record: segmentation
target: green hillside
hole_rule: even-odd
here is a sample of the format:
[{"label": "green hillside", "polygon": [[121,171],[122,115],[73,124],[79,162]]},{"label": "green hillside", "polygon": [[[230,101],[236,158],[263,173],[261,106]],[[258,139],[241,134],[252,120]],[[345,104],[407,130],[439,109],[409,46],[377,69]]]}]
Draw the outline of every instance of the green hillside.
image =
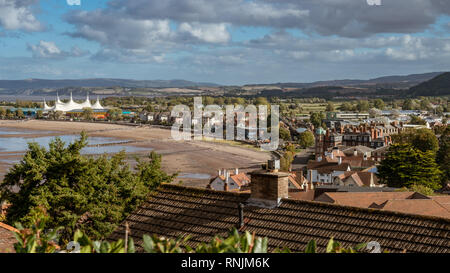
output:
[{"label": "green hillside", "polygon": [[414,87],[410,88],[407,94],[411,96],[441,96],[450,95],[450,72],[446,72],[428,81],[422,83]]}]

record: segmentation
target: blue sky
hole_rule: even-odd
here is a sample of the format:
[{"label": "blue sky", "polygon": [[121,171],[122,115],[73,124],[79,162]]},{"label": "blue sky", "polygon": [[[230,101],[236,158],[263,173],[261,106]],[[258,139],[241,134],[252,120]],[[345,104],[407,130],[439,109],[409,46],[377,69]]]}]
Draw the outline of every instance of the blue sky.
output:
[{"label": "blue sky", "polygon": [[319,80],[357,78],[364,79],[393,74],[407,74],[450,70],[450,2],[434,0],[412,0],[382,1],[382,6],[368,6],[365,0],[200,0],[81,0],[81,6],[69,6],[65,0],[0,0],[0,79],[46,78],[50,79],[106,77],[110,78],[155,79],[179,79],[226,84],[267,83],[276,82],[309,82]]}]

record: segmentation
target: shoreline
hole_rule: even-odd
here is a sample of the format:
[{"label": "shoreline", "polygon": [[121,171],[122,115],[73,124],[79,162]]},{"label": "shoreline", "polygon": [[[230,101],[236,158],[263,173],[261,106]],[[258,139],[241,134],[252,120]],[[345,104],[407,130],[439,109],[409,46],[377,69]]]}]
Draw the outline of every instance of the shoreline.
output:
[{"label": "shoreline", "polygon": [[[271,153],[223,142],[201,141],[194,140],[188,141],[177,141],[172,139],[170,130],[160,128],[99,123],[34,120],[17,121],[13,120],[0,120],[0,128],[17,129],[32,131],[36,131],[36,134],[21,134],[20,137],[30,138],[44,136],[54,136],[72,134],[78,134],[84,130],[91,137],[110,137],[122,140],[136,141],[125,145],[147,148],[150,150],[133,153],[144,156],[152,150],[162,155],[162,169],[170,174],[176,173],[207,174],[211,176],[217,175],[217,171],[224,168],[231,169],[240,168],[244,173],[257,169],[271,157]],[[182,181],[184,185],[202,187],[206,187],[210,179],[183,179],[177,178],[174,183]],[[5,164],[1,162],[1,159],[18,157],[4,155],[0,159],[0,178],[5,174]],[[51,134],[45,134],[48,130]]]}]

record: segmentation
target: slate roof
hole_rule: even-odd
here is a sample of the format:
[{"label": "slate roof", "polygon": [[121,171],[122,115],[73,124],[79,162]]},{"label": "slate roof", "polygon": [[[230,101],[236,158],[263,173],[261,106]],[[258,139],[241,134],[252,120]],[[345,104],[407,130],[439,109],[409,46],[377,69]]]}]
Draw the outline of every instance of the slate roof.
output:
[{"label": "slate roof", "polygon": [[[260,208],[246,206],[244,210],[244,220],[245,224],[241,231],[255,232],[259,236],[268,236],[270,250],[279,247],[287,247],[294,251],[303,251],[307,243],[312,239],[316,240],[319,249],[324,250],[328,241],[331,237],[347,246],[354,246],[363,242],[377,241],[381,246],[382,250],[387,250],[391,252],[411,252],[450,253],[450,219],[415,215],[371,209],[367,209],[300,200],[282,199],[281,204],[275,209]],[[126,220],[130,227],[130,231],[137,247],[137,251],[142,251],[141,245],[143,234],[153,234],[173,238],[180,236],[191,235],[190,244],[195,245],[201,242],[209,242],[215,234],[226,235],[230,229],[238,223],[238,204],[247,200],[250,194],[217,191],[165,184],[161,186],[135,211]],[[110,241],[124,238],[124,221],[115,232],[109,236]]]}]

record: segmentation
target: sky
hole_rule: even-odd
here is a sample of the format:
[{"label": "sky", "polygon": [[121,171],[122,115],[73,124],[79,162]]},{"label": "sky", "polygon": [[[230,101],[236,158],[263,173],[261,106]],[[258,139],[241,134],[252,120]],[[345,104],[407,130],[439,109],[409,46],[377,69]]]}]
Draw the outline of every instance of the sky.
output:
[{"label": "sky", "polygon": [[450,71],[450,1],[446,0],[163,0],[0,0],[0,79],[18,79],[39,78],[44,79],[121,78],[142,80],[177,79],[232,85],[285,82],[310,82],[320,80],[347,79],[366,79],[389,75],[402,75],[440,71]]}]

